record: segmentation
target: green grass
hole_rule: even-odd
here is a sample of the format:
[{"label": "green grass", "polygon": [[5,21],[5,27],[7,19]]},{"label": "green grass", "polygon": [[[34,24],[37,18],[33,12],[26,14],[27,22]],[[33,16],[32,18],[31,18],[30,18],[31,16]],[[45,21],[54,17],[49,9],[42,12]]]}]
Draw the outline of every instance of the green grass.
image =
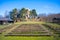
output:
[{"label": "green grass", "polygon": [[[51,37],[9,37],[7,38],[6,36],[5,40],[9,40],[7,39],[12,40],[48,40],[49,39],[50,40],[54,39]],[[51,39],[51,38],[52,38],[53,39]]]},{"label": "green grass", "polygon": [[32,21],[34,22],[30,21],[26,21],[28,22],[17,22],[14,24],[45,24],[45,22],[36,22]]},{"label": "green grass", "polygon": [[45,23],[49,25],[50,25],[54,28],[60,28],[60,25],[59,25],[55,23]]},{"label": "green grass", "polygon": [[7,24],[3,25],[0,25],[0,29],[4,28],[9,26],[11,24]]},{"label": "green grass", "polygon": [[47,32],[40,32],[34,31],[36,32],[32,31],[34,32],[14,32],[11,34],[46,34],[47,36]]},{"label": "green grass", "polygon": [[0,29],[4,28],[8,25],[0,25]]},{"label": "green grass", "polygon": [[54,38],[53,37],[45,36],[33,37],[27,37],[23,36],[25,37],[19,36],[9,36],[5,37],[2,37],[0,40],[53,40]]},{"label": "green grass", "polygon": [[[31,38],[30,36],[28,37],[23,36],[25,37],[22,36],[7,36],[7,37],[3,35],[5,34],[0,34],[0,40],[53,40],[54,39],[53,36],[40,36],[36,37],[32,36]],[[46,22],[16,22],[18,23],[14,23],[17,24],[44,24]],[[0,28],[3,26],[2,24]]]}]

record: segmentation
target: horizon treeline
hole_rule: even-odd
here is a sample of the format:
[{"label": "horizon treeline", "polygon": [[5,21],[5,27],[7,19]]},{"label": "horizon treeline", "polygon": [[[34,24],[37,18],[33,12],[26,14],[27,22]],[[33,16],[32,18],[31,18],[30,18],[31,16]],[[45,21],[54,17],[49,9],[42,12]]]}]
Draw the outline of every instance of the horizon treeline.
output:
[{"label": "horizon treeline", "polygon": [[[22,20],[27,19],[31,19],[36,17],[37,15],[37,13],[35,9],[30,10],[30,9],[23,8],[19,10],[17,8],[13,8],[15,9],[12,9],[9,13],[10,18],[13,20],[21,19]],[[8,16],[7,15],[7,17],[8,17]]]},{"label": "horizon treeline", "polygon": [[[9,13],[8,16],[6,11],[5,16],[6,17],[8,18],[9,17],[14,20],[17,18],[20,18],[18,19],[22,18],[23,19],[27,17],[25,16],[29,15],[29,18],[33,18],[37,17],[46,16],[57,14],[60,14],[60,13],[48,13],[50,14],[43,13],[39,13],[39,15],[36,11],[36,9],[33,9],[31,10],[27,8],[23,8],[19,9],[15,8],[8,12]],[[0,15],[1,18],[3,16],[1,15]],[[30,14],[28,14],[28,13],[29,13]]]}]

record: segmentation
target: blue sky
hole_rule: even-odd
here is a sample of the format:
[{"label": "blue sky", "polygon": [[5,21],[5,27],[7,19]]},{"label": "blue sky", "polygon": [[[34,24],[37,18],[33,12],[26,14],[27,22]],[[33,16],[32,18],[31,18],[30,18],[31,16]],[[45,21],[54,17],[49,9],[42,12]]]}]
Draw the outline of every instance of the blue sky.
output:
[{"label": "blue sky", "polygon": [[28,8],[32,10],[32,9],[36,9],[37,13],[37,14],[41,13],[45,14],[44,13],[48,14],[51,13],[60,13],[60,0],[0,0],[0,15],[5,15],[6,14],[5,11],[9,12],[10,11],[15,8],[20,9],[24,7],[24,8]]}]

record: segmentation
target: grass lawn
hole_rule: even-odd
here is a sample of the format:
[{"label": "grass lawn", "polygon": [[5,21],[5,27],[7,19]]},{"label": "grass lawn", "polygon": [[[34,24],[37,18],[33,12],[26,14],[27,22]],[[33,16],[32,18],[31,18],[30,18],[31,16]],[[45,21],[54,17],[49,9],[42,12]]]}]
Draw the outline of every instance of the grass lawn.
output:
[{"label": "grass lawn", "polygon": [[0,25],[0,29],[1,29],[7,26],[8,25]]},{"label": "grass lawn", "polygon": [[3,25],[0,25],[0,29],[4,28],[9,26],[11,24],[7,24]]},{"label": "grass lawn", "polygon": [[54,38],[52,37],[5,37],[5,40],[49,40],[47,39],[51,40]]},{"label": "grass lawn", "polygon": [[51,36],[40,36],[36,37],[32,36],[33,37],[28,36],[30,37],[24,36],[10,36],[4,37],[6,36],[0,36],[0,40],[51,40],[55,39]]},{"label": "grass lawn", "polygon": [[32,21],[34,22],[30,21],[26,21],[28,22],[18,22],[14,24],[44,24],[46,22],[36,22]]},{"label": "grass lawn", "polygon": [[60,25],[59,25],[55,23],[46,23],[50,25],[51,25],[55,28],[60,28]]},{"label": "grass lawn", "polygon": [[[35,37],[37,36],[33,37],[35,36],[28,36],[30,37],[26,36],[4,36],[4,34],[0,34],[0,40],[54,40],[54,37],[52,36],[41,36]],[[45,22],[16,22],[18,23],[14,23],[17,24],[45,24]],[[2,27],[1,25],[0,29]]]}]

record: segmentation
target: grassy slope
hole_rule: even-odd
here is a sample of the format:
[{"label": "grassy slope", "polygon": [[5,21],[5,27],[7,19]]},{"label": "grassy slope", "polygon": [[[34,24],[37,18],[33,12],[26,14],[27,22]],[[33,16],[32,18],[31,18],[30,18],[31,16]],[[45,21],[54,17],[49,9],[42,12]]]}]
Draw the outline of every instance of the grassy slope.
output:
[{"label": "grassy slope", "polygon": [[46,23],[50,25],[52,25],[55,29],[56,27],[60,28],[60,25],[59,25],[55,23]]},{"label": "grassy slope", "polygon": [[[13,36],[6,37],[2,35],[0,35],[0,40],[53,40],[53,37],[49,36],[51,37],[47,36],[45,36],[33,37],[25,37],[19,36],[15,36],[11,37]],[[14,24],[43,24],[45,22],[21,22],[19,23],[20,22]]]}]

